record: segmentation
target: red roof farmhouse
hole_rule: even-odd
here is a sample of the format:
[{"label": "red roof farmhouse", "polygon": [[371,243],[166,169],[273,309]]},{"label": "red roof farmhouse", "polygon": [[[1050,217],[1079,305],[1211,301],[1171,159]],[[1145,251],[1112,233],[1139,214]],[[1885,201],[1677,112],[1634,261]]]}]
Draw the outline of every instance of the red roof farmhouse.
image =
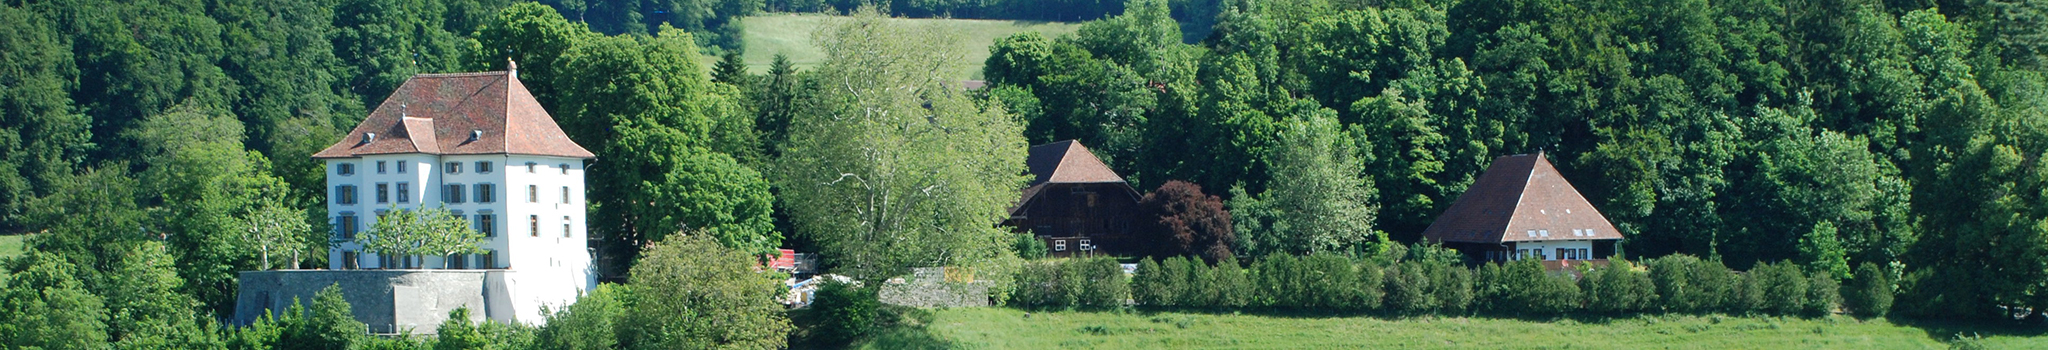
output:
[{"label": "red roof farmhouse", "polygon": [[1617,229],[1575,189],[1541,153],[1498,157],[1485,171],[1423,234],[1425,241],[1439,243],[1462,252],[1476,261],[1501,261],[1538,258],[1555,267],[1579,260],[1601,260],[1614,254],[1616,245],[1624,238]]},{"label": "red roof farmhouse", "polygon": [[1026,164],[1035,179],[1023,191],[1019,203],[1011,209],[1011,216],[1003,223],[1019,232],[1030,232],[1047,244],[1052,256],[1094,255],[1098,254],[1117,255],[1129,253],[1133,246],[1128,241],[1133,229],[1132,223],[1137,220],[1139,193],[1078,141],[1068,140],[1030,147]]}]

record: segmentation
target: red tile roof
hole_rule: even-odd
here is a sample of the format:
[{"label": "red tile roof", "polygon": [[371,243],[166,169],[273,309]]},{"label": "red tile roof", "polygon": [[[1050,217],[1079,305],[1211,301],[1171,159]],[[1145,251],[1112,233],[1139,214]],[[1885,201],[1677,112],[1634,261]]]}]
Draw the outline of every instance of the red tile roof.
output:
[{"label": "red tile roof", "polygon": [[[1435,242],[1497,243],[1523,241],[1616,240],[1623,238],[1615,227],[1570,184],[1542,154],[1501,156],[1422,234],[1427,241]],[[1533,238],[1529,231],[1539,231]],[[1548,236],[1541,235],[1541,231],[1548,231]],[[1592,230],[1590,234],[1582,234],[1588,229]]]},{"label": "red tile roof", "polygon": [[1042,145],[1032,146],[1029,150],[1027,165],[1030,171],[1035,177],[1031,185],[1037,185],[1043,183],[1095,183],[1126,182],[1124,180],[1076,140],[1067,140]]},{"label": "red tile roof", "polygon": [[1128,183],[1076,140],[1066,140],[1031,147],[1028,151],[1027,166],[1034,179],[1023,191],[1019,202],[1011,208],[1013,213],[1021,209],[1035,197],[1037,193],[1052,184],[1113,183],[1124,184],[1130,194],[1136,195],[1135,188],[1129,188]]},{"label": "red tile roof", "polygon": [[[594,158],[593,154],[570,140],[512,72],[494,72],[414,75],[397,89],[341,141],[315,154],[313,158],[351,158],[365,155],[415,153],[456,155],[467,154],[512,154]],[[376,134],[375,138],[365,138],[370,133]]]}]

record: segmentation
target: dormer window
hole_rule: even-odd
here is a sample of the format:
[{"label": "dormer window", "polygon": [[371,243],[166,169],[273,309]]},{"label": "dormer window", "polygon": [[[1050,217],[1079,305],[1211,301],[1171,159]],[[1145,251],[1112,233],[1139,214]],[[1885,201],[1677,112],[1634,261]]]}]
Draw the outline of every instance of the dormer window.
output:
[{"label": "dormer window", "polygon": [[464,142],[473,142],[479,140],[483,134],[483,130],[472,130],[468,139],[468,140]]},{"label": "dormer window", "polygon": [[361,144],[367,144],[375,141],[377,134],[372,132],[373,133],[365,133],[361,142]]}]

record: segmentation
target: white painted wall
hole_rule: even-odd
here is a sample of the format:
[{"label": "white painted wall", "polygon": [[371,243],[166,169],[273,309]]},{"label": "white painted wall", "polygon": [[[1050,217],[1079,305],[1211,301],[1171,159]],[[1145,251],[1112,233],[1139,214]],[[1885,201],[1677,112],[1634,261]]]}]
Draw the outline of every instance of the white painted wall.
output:
[{"label": "white painted wall", "polygon": [[1580,259],[1593,259],[1605,257],[1592,257],[1592,242],[1587,240],[1558,240],[1556,241],[1534,241],[1516,242],[1515,247],[1517,254],[1529,254],[1523,258],[1533,258],[1540,255],[1544,260],[1559,260],[1565,257],[1559,253],[1558,249],[1569,249],[1576,250],[1583,249],[1584,255],[1575,258]]},{"label": "white painted wall", "polygon": [[[516,320],[540,322],[542,305],[566,305],[582,292],[596,287],[587,240],[586,208],[583,160],[574,158],[502,154],[478,155],[437,155],[413,153],[327,160],[330,221],[338,231],[344,218],[353,215],[359,223],[358,232],[367,231],[375,222],[378,210],[445,207],[476,223],[481,215],[492,215],[495,234],[483,242],[483,248],[497,253],[492,268],[505,269],[507,297]],[[330,234],[329,269],[342,269],[344,252],[360,252],[361,246],[355,242],[341,240],[339,231]],[[335,191],[341,185],[356,185],[356,204],[339,204]],[[444,185],[457,184],[463,187],[462,200],[454,203],[443,197]],[[424,256],[419,266],[432,270],[447,266],[443,256]],[[358,268],[383,268],[375,254],[361,252]],[[476,184],[492,184],[492,202],[477,203]],[[397,183],[408,183],[411,197],[403,203],[397,200]],[[386,184],[389,201],[379,203],[376,192],[378,183]],[[354,174],[344,175],[338,173],[341,164],[355,164]],[[448,172],[448,162],[460,162],[460,172]],[[487,172],[478,171],[479,162],[489,162]],[[385,162],[385,173],[376,172],[378,161]],[[528,198],[529,185],[537,192],[539,198]],[[400,162],[406,163],[406,173],[396,172]]]}]

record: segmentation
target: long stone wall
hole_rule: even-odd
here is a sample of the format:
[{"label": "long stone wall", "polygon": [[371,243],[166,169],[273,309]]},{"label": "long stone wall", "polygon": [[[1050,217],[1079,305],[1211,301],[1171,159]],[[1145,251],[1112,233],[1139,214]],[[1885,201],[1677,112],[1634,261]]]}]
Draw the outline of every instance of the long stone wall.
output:
[{"label": "long stone wall", "polygon": [[[266,313],[284,311],[296,300],[309,308],[316,293],[330,286],[339,286],[342,297],[351,304],[355,318],[366,324],[372,333],[432,333],[446,319],[450,311],[462,307],[471,308],[472,323],[488,317],[505,322],[512,322],[511,307],[501,295],[493,302],[492,280],[503,280],[503,270],[283,270],[279,271],[245,271],[240,273],[240,285],[234,320],[236,324],[247,325]],[[494,294],[503,294],[503,283],[498,283]]]}]

